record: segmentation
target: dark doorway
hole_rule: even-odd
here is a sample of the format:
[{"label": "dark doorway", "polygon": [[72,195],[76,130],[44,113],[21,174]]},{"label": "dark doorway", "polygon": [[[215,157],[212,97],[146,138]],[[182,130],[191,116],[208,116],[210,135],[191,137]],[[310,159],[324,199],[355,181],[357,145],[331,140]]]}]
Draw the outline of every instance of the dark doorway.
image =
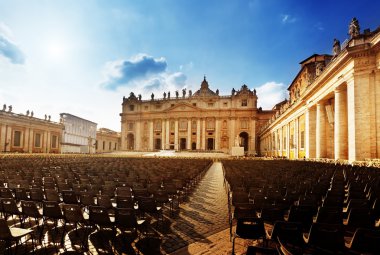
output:
[{"label": "dark doorway", "polygon": [[214,139],[212,138],[208,138],[207,141],[207,150],[214,150]]},{"label": "dark doorway", "polygon": [[239,136],[241,140],[240,144],[243,148],[244,146],[244,151],[248,151],[249,136],[247,132],[241,132]]},{"label": "dark doorway", "polygon": [[196,150],[196,143],[194,141],[192,144],[192,150]]},{"label": "dark doorway", "polygon": [[186,138],[180,138],[180,150],[186,150]]},{"label": "dark doorway", "polygon": [[132,134],[128,134],[127,137],[127,150],[134,150],[134,135]]},{"label": "dark doorway", "polygon": [[160,150],[161,148],[161,139],[157,138],[155,141],[155,148],[156,150]]}]

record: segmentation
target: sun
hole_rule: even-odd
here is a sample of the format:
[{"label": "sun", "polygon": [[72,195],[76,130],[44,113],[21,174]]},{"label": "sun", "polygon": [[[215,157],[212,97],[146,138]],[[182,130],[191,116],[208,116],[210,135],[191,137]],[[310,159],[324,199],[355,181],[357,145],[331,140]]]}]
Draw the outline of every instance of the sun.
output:
[{"label": "sun", "polygon": [[62,42],[50,42],[47,47],[47,54],[50,59],[57,60],[63,60],[66,56],[67,52],[67,48],[65,44]]}]

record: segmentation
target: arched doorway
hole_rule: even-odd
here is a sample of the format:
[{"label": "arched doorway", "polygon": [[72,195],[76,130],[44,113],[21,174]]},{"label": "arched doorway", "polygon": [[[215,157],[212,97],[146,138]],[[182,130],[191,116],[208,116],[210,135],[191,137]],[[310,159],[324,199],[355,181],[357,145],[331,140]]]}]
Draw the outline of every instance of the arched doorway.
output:
[{"label": "arched doorway", "polygon": [[193,150],[196,150],[196,142],[193,142],[191,146],[192,151]]},{"label": "arched doorway", "polygon": [[155,148],[156,150],[160,150],[161,148],[161,140],[162,139],[159,138],[155,139]]},{"label": "arched doorway", "polygon": [[240,142],[240,146],[244,147],[244,151],[248,151],[249,136],[247,132],[242,132],[239,134]]},{"label": "arched doorway", "polygon": [[186,138],[180,138],[180,150],[186,150]]},{"label": "arched doorway", "polygon": [[212,138],[207,138],[207,150],[214,150],[214,139]]},{"label": "arched doorway", "polygon": [[127,150],[134,150],[134,135],[132,134],[128,134],[127,137]]}]

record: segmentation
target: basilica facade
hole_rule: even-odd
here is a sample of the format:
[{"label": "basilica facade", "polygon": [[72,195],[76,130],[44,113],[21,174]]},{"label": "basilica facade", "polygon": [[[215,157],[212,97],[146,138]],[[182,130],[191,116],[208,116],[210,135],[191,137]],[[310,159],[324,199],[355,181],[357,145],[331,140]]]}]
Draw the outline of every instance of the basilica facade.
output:
[{"label": "basilica facade", "polygon": [[200,89],[193,93],[184,89],[181,94],[177,91],[174,96],[170,97],[170,92],[164,92],[162,98],[156,99],[152,93],[150,100],[143,100],[132,92],[128,98],[123,98],[121,118],[121,150],[142,150],[146,151],[167,149],[172,150],[213,151],[218,151],[229,153],[234,146],[244,147],[245,154],[253,155],[257,154],[257,129],[268,120],[273,113],[272,111],[263,111],[257,108],[257,96],[255,90],[250,90],[245,84],[238,90],[233,89],[230,95],[220,95],[218,90],[212,91],[205,77],[201,84]]},{"label": "basilica facade", "polygon": [[319,55],[315,54],[301,62],[301,69],[289,87],[289,99],[269,121],[258,133],[260,144],[260,154],[264,156],[286,157],[291,159],[304,158],[329,159],[354,161],[380,158],[380,27],[374,31],[366,29],[361,34],[358,21],[354,18],[349,27],[350,38],[341,45],[336,38],[333,45],[333,55]]}]

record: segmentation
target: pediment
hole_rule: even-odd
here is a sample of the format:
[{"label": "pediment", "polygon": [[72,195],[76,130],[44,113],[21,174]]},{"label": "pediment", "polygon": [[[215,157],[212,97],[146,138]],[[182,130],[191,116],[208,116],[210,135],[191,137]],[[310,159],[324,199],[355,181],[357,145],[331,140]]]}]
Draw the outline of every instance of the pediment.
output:
[{"label": "pediment", "polygon": [[180,103],[171,107],[166,110],[168,112],[176,112],[193,111],[200,111],[201,109],[197,107],[187,103]]}]

